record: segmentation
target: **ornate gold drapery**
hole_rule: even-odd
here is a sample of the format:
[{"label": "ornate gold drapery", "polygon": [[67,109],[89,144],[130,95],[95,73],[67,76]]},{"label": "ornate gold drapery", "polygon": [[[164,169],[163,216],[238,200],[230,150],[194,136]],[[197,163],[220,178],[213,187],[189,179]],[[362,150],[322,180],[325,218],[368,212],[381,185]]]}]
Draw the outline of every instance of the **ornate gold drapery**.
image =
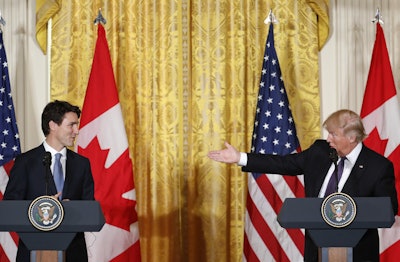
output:
[{"label": "ornate gold drapery", "polygon": [[[80,0],[60,1],[60,8],[53,18],[51,58],[51,98],[67,100],[82,107],[90,70],[96,38],[96,26],[92,23],[100,7],[107,21],[106,31],[133,161],[137,194],[142,261],[212,261],[241,261],[246,190],[246,177],[237,166],[212,162],[205,156],[209,150],[221,148],[225,139],[243,151],[249,151],[260,73],[268,27],[263,22],[271,8],[280,22],[275,27],[275,44],[302,147],[307,147],[315,138],[320,137],[320,106],[318,82],[318,52],[328,37],[328,0],[270,1],[231,0],[121,1]],[[46,14],[38,14],[38,22]]]},{"label": "ornate gold drapery", "polygon": [[47,24],[50,19],[60,10],[61,4],[61,0],[36,0],[36,12],[37,16],[36,25],[36,37],[38,41],[40,47],[45,54],[47,51]]}]

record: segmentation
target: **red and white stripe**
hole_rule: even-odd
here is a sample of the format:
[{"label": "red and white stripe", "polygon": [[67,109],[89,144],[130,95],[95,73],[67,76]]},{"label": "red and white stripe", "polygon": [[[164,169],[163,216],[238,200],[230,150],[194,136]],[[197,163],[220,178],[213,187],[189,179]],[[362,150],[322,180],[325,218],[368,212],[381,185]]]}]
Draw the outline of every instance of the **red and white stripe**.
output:
[{"label": "red and white stripe", "polygon": [[304,245],[304,230],[300,229],[291,229],[287,230],[281,227],[277,221],[277,217],[285,198],[304,197],[304,190],[302,177],[286,177],[279,175],[262,175],[255,180],[253,175],[249,174],[248,181],[248,191],[245,229],[244,252],[243,261],[277,261],[281,262],[288,261],[292,262],[303,261]]},{"label": "red and white stripe", "polygon": [[[15,261],[16,259],[18,240],[18,235],[14,232],[0,232],[0,262],[4,262]],[[0,200],[3,200],[3,195],[9,179],[9,171],[12,166],[14,161],[11,161],[4,166],[0,166]]]}]

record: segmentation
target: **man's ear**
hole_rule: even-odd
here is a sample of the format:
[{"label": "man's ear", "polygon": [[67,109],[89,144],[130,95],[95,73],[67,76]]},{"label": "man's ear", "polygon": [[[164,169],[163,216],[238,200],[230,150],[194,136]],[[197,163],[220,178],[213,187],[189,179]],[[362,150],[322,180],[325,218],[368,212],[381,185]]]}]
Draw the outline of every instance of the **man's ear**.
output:
[{"label": "man's ear", "polygon": [[58,125],[53,121],[52,120],[49,122],[49,126],[50,130],[55,130],[55,129]]},{"label": "man's ear", "polygon": [[356,136],[356,135],[352,133],[348,135],[348,140],[349,138],[350,143],[355,143],[357,141]]}]

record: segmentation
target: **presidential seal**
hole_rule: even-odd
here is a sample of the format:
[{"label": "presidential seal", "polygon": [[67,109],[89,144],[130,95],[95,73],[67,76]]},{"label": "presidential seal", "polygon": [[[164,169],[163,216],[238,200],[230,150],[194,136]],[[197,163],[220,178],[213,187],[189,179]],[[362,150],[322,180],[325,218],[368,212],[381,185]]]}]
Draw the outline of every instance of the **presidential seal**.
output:
[{"label": "presidential seal", "polygon": [[42,231],[50,231],[56,229],[61,223],[63,219],[64,215],[64,209],[59,200],[53,197],[47,196],[40,196],[32,201],[29,207],[28,212],[28,217],[31,224],[36,228]]},{"label": "presidential seal", "polygon": [[352,223],[356,215],[356,205],[353,199],[349,195],[342,193],[333,193],[325,198],[321,206],[321,213],[324,220],[327,224],[333,227],[338,228],[342,228],[347,226]]}]

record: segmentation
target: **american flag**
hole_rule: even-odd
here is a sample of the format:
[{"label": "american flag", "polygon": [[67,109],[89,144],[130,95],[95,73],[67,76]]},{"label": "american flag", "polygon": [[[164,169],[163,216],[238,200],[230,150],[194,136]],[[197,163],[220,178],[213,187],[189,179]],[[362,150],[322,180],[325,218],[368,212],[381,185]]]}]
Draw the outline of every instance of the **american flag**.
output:
[{"label": "american flag", "polygon": [[[303,261],[304,245],[304,232],[300,229],[284,229],[277,223],[277,215],[286,197],[304,197],[304,186],[300,177],[294,177],[253,173],[249,174],[244,247],[244,261]],[[292,115],[290,109],[288,98],[286,93],[274,44],[273,23],[271,23],[269,29],[265,50],[255,117],[251,151],[256,153],[284,155],[299,152],[300,148]]]},{"label": "american flag", "polygon": [[[20,143],[19,136],[14,109],[9,78],[8,66],[3,39],[3,33],[0,28],[0,61],[2,80],[1,78],[0,95],[0,171],[0,199],[3,199],[3,195],[8,181],[8,174],[14,162],[14,158],[20,153]],[[0,232],[0,261],[15,261],[18,240],[18,236],[14,233]]]}]

